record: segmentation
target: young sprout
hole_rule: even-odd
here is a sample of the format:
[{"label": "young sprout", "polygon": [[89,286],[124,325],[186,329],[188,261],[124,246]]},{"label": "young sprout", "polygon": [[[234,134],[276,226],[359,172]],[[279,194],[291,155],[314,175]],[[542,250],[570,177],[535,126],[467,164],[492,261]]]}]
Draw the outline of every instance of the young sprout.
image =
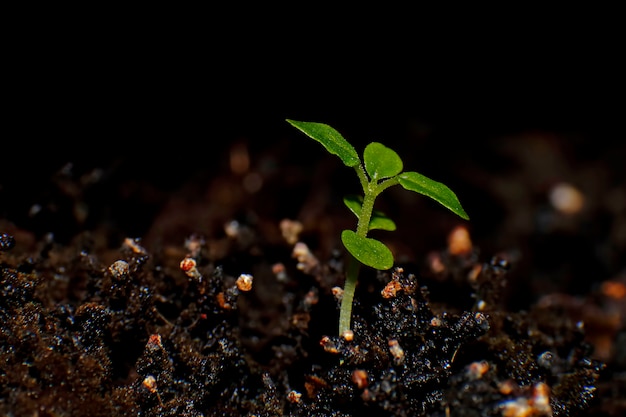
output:
[{"label": "young sprout", "polygon": [[346,166],[354,168],[363,190],[363,197],[344,197],[344,203],[358,218],[356,230],[344,230],[341,234],[342,242],[349,255],[345,273],[346,277],[340,309],[339,328],[339,336],[350,330],[352,305],[359,271],[361,264],[380,270],[387,270],[393,267],[394,258],[390,249],[381,241],[366,237],[369,231],[375,229],[394,231],[396,227],[395,223],[381,212],[374,210],[374,203],[377,196],[386,189],[397,184],[408,190],[430,197],[465,220],[469,220],[469,216],[462,207],[456,195],[445,185],[430,179],[416,172],[403,172],[403,162],[396,152],[380,143],[374,142],[368,144],[364,150],[362,160],[353,146],[333,128],[324,123],[298,121],[287,119],[287,122],[324,146],[328,152],[339,157]]}]

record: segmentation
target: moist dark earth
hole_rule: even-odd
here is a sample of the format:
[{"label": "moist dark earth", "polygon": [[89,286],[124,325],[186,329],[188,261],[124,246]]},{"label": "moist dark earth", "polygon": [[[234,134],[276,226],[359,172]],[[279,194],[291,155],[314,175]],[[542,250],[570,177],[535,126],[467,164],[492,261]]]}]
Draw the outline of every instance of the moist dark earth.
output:
[{"label": "moist dark earth", "polygon": [[406,170],[416,170],[451,187],[471,217],[466,222],[427,198],[394,187],[380,197],[376,205],[399,225],[396,232],[371,233],[391,247],[397,262],[389,272],[362,269],[355,299],[352,337],[337,336],[339,288],[343,285],[344,251],[339,238],[341,231],[356,226],[356,220],[342,202],[342,195],[358,192],[356,176],[317,144],[278,120],[270,138],[254,131],[221,140],[208,152],[182,142],[155,152],[154,145],[114,143],[48,158],[40,152],[5,154],[1,180],[0,245],[0,414],[8,416],[247,416],[622,416],[626,410],[626,151],[623,142],[547,129],[490,132],[482,140],[455,146],[418,120],[371,132],[348,122],[333,124],[360,151],[373,139],[394,148],[403,158]]}]

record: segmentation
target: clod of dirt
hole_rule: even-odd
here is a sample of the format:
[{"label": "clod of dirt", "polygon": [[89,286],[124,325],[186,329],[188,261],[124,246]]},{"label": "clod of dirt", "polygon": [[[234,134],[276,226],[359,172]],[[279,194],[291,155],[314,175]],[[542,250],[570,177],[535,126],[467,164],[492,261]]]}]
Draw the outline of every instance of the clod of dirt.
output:
[{"label": "clod of dirt", "polygon": [[[207,254],[210,240],[191,237],[179,247],[145,248],[139,239],[124,239],[117,249],[107,249],[85,234],[64,246],[46,238],[31,250],[17,251],[12,235],[2,233],[0,361],[0,411],[3,415],[140,416],[233,416],[250,415],[281,416],[583,416],[595,402],[605,374],[605,364],[592,358],[593,347],[586,339],[584,326],[553,305],[539,305],[528,312],[507,312],[498,301],[512,264],[500,257],[481,262],[477,251],[438,252],[438,268],[419,275],[398,267],[389,272],[364,272],[357,289],[351,334],[335,335],[343,267],[339,257],[303,270],[288,245],[270,249],[275,259],[265,259],[260,238],[252,232],[246,241],[231,240],[224,259],[211,259]],[[465,292],[447,300],[429,293],[430,284]]]}]

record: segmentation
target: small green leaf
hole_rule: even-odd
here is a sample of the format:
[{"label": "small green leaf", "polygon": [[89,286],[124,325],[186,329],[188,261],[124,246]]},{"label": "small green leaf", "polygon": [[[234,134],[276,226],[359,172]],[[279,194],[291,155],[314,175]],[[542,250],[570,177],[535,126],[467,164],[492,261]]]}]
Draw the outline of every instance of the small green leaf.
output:
[{"label": "small green leaf", "polygon": [[373,230],[375,229],[389,231],[396,231],[396,226],[395,222],[380,212],[376,211],[372,213],[372,214],[369,226],[369,230]]},{"label": "small green leaf", "polygon": [[465,220],[469,220],[469,216],[462,207],[457,197],[453,191],[445,185],[428,178],[425,176],[416,172],[405,172],[398,176],[398,180],[401,186],[408,190],[422,194],[431,198],[438,202]]},{"label": "small green leaf", "polygon": [[372,142],[365,148],[363,156],[366,170],[372,180],[374,181],[395,176],[401,172],[403,168],[403,162],[397,153],[391,149],[377,142]]},{"label": "small green leaf", "polygon": [[363,264],[379,270],[385,270],[390,269],[393,265],[394,260],[391,251],[381,242],[377,240],[360,236],[351,230],[344,230],[341,235],[342,242],[350,254],[352,254],[357,260]]},{"label": "small green leaf", "polygon": [[359,218],[361,211],[362,203],[363,199],[362,196],[352,195],[348,196],[345,196],[343,200],[344,203],[348,208],[351,212],[355,214],[357,218]]},{"label": "small green leaf", "polygon": [[[383,212],[376,210],[374,210],[371,215],[370,222],[368,230],[372,230],[376,229],[388,231],[396,231],[396,223],[388,217]],[[351,195],[343,198],[344,203],[358,219],[360,215],[363,198],[362,196]]]},{"label": "small green leaf", "polygon": [[358,154],[353,146],[338,132],[333,128],[326,124],[314,122],[305,122],[286,119],[286,121],[304,133],[311,138],[322,144],[326,149],[330,153],[338,156],[346,166],[354,167],[360,164],[360,160]]}]

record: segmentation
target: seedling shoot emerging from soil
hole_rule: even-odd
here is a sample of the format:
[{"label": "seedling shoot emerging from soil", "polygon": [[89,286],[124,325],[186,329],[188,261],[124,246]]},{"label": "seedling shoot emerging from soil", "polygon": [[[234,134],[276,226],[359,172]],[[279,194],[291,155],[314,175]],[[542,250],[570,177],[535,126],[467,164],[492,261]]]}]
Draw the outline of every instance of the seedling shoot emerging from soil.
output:
[{"label": "seedling shoot emerging from soil", "polygon": [[364,150],[362,160],[353,146],[333,128],[324,123],[298,121],[287,119],[289,123],[311,138],[322,144],[328,152],[339,157],[346,166],[354,168],[363,190],[363,196],[344,197],[344,203],[356,216],[358,220],[356,230],[343,230],[341,236],[342,243],[350,255],[345,271],[346,277],[340,310],[339,327],[340,337],[350,330],[353,298],[361,264],[380,270],[388,270],[393,266],[394,260],[391,250],[381,241],[366,237],[369,231],[375,229],[394,231],[396,224],[382,213],[374,210],[374,203],[377,196],[387,188],[399,184],[404,188],[432,198],[465,220],[469,220],[469,216],[462,207],[456,195],[445,185],[430,179],[416,172],[403,172],[403,162],[396,152],[380,143],[374,142],[368,144]]}]

